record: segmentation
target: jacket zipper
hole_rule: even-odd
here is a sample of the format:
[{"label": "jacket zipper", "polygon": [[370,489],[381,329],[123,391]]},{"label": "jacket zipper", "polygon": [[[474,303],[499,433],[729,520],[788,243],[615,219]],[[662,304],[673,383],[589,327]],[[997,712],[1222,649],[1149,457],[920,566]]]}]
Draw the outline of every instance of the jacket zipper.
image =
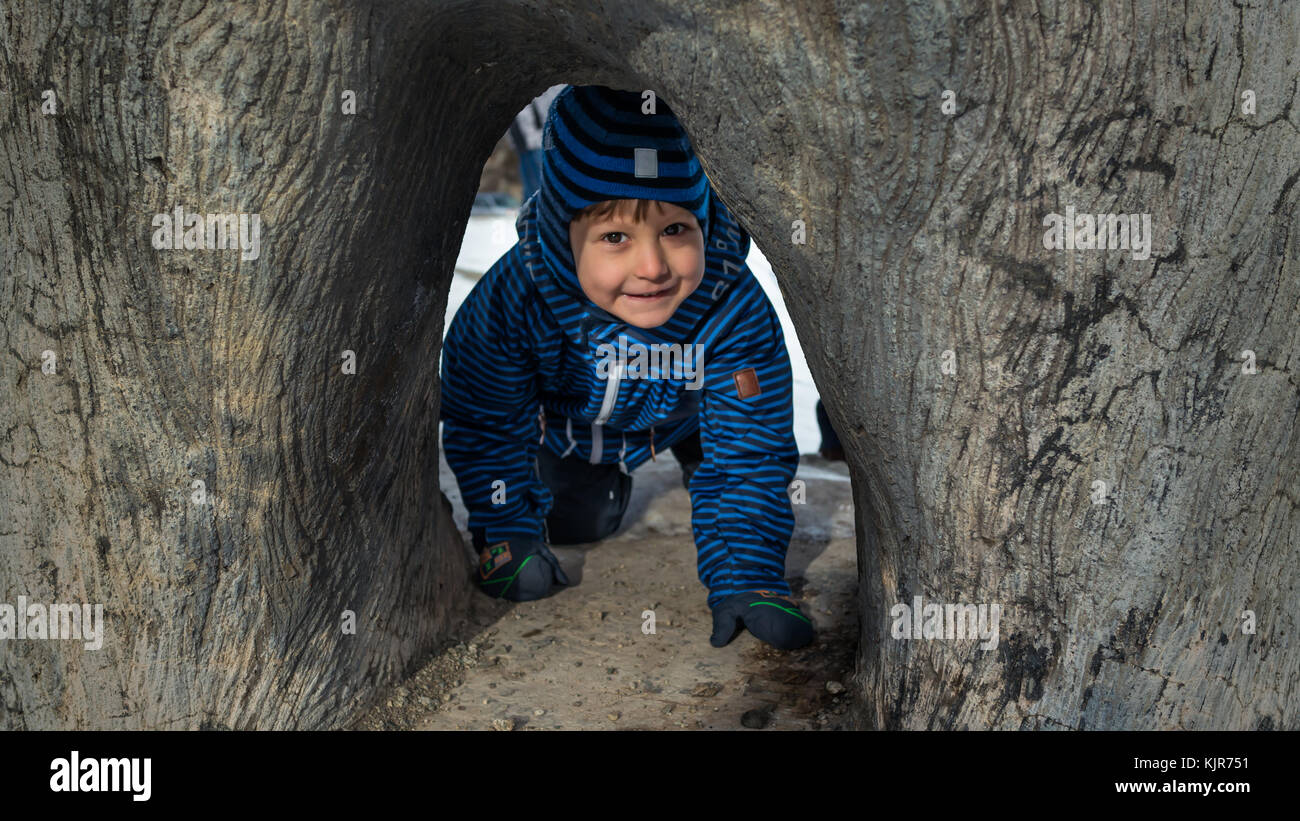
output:
[{"label": "jacket zipper", "polygon": [[603,453],[603,426],[611,414],[616,401],[624,365],[620,362],[615,364],[611,370],[611,375],[607,382],[606,390],[601,409],[592,426],[592,452],[589,460],[590,464],[599,464]]}]

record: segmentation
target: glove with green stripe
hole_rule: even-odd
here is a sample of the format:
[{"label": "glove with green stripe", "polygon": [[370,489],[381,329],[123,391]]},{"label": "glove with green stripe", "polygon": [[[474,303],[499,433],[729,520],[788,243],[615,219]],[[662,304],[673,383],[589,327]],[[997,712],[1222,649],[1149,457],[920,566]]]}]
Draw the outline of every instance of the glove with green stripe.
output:
[{"label": "glove with green stripe", "polygon": [[722,647],[730,643],[743,627],[761,640],[783,650],[797,649],[810,643],[814,637],[813,622],[803,613],[798,604],[788,597],[771,591],[760,590],[740,593],[726,598],[713,607],[714,630],[709,642],[715,647]]},{"label": "glove with green stripe", "polygon": [[553,586],[571,584],[557,559],[544,542],[527,539],[513,539],[484,547],[480,554],[474,578],[477,585],[488,595],[519,602],[543,598],[551,594]]}]

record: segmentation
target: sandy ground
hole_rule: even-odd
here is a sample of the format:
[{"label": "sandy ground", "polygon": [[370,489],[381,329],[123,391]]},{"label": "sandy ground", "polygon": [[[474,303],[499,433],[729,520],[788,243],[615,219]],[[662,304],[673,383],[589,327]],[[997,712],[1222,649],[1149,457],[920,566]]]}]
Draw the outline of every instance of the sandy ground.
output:
[{"label": "sandy ground", "polygon": [[[806,484],[806,504],[795,504],[796,528],[787,561],[787,576],[797,598],[816,623],[817,637],[812,645],[795,651],[778,651],[744,631],[725,648],[713,648],[708,641],[712,625],[704,588],[696,576],[688,494],[681,486],[679,467],[670,454],[634,472],[634,493],[620,531],[598,544],[553,548],[574,585],[543,600],[515,604],[477,595],[465,623],[416,675],[381,697],[353,729],[488,729],[511,730],[564,729],[845,729],[851,726],[847,701],[858,632],[852,498],[846,466],[805,454],[798,475]],[[453,476],[443,462],[442,482],[463,533],[466,519]],[[466,548],[466,575],[470,573],[474,556]],[[653,633],[643,612],[653,610]]]}]

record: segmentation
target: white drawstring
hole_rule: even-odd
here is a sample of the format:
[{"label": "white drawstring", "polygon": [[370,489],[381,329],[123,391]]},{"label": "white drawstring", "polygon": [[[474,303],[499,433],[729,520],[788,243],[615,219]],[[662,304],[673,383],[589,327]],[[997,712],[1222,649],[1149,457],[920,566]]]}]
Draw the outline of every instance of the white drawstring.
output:
[{"label": "white drawstring", "polygon": [[572,420],[566,417],[566,434],[570,443],[565,452],[561,454],[561,458],[567,457],[574,449],[576,447],[577,443],[573,436],[572,429]]},{"label": "white drawstring", "polygon": [[624,432],[622,435],[622,447],[619,453],[619,463],[621,471],[625,474],[629,474],[624,460],[624,456],[627,448],[626,436]]}]

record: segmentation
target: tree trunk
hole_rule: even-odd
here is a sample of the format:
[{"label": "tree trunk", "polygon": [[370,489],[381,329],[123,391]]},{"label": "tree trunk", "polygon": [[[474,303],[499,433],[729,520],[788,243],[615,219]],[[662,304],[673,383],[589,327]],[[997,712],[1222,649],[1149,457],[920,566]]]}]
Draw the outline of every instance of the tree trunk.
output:
[{"label": "tree trunk", "polygon": [[[654,90],[683,120],[714,184],[773,264],[852,468],[859,528],[862,622],[857,694],[862,728],[1296,728],[1300,655],[1293,634],[1300,547],[1297,206],[1300,159],[1294,59],[1300,28],[1296,4],[977,2],[704,8],[683,0],[604,7],[584,2],[133,3],[122,9],[16,2],[3,22],[3,348],[0,447],[0,601],[103,602],[103,649],[65,641],[0,642],[0,727],[335,727],[427,653],[469,603],[468,561],[437,485],[437,366],[447,288],[480,168],[515,112],[555,81]],[[996,650],[971,639],[894,639],[895,606],[915,598],[1002,607]],[[187,212],[260,214],[261,253],[153,248],[154,216]],[[1126,250],[1047,250],[1045,215],[1149,214],[1154,239],[1147,259]],[[41,113],[45,90],[53,89],[58,113]]]}]

